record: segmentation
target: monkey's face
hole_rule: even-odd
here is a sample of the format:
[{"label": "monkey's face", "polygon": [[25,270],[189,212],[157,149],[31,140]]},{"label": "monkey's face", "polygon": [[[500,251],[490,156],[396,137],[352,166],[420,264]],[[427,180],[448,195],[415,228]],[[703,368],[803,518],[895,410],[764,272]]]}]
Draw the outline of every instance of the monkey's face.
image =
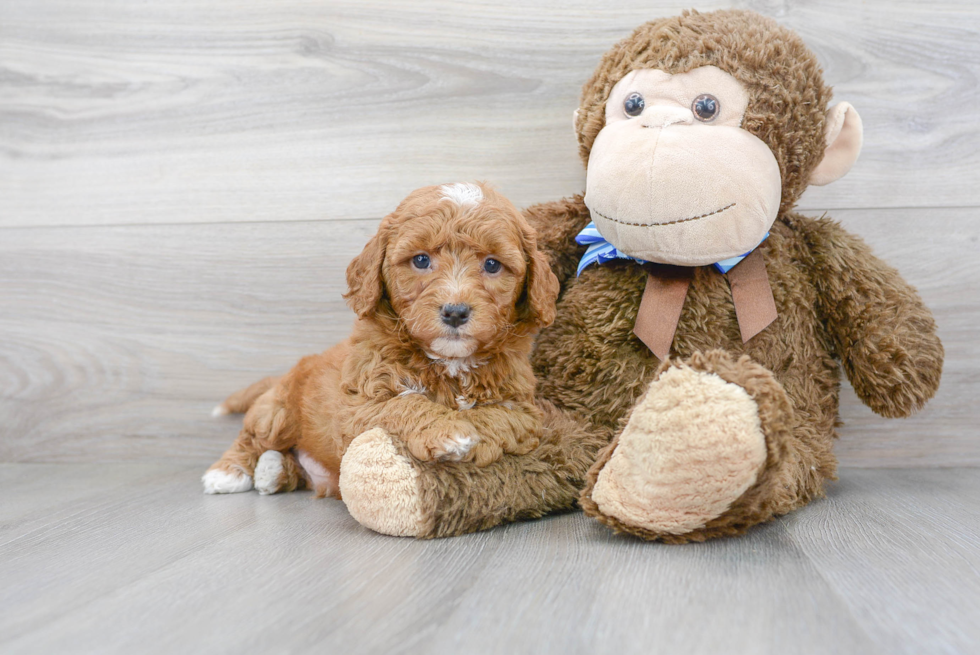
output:
[{"label": "monkey's face", "polygon": [[782,188],[779,164],[767,144],[741,127],[749,96],[739,80],[711,65],[684,73],[672,75],[655,69],[635,70],[614,85],[605,107],[605,125],[596,138],[589,158],[585,202],[600,233],[622,253],[649,261],[686,266],[707,265],[743,254],[758,245],[778,215]]}]

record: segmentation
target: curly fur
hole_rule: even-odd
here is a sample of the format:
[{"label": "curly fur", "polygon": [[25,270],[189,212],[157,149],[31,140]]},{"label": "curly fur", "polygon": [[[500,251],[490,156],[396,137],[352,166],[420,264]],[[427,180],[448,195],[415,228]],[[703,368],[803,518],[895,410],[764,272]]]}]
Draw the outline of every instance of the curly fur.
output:
[{"label": "curly fur", "polygon": [[[341,458],[353,438],[376,426],[400,438],[418,460],[454,459],[485,467],[505,453],[520,455],[536,448],[541,431],[541,412],[533,403],[534,381],[529,359],[533,335],[553,320],[558,283],[536,245],[536,235],[521,215],[507,200],[485,185],[470,187],[466,196],[446,192],[446,187],[428,187],[414,192],[380,224],[379,230],[348,268],[348,302],[359,316],[350,339],[320,354],[306,357],[281,379],[268,378],[232,395],[222,406],[227,411],[247,409],[241,435],[212,469],[252,473],[261,454],[269,449],[285,453],[279,491],[292,490],[311,481],[296,461],[296,452],[310,457],[326,471],[328,482],[317,485],[317,493],[339,495],[336,485]],[[467,322],[451,328],[440,315],[444,305],[462,303],[472,308]],[[412,262],[421,252],[429,257],[430,265],[422,270]],[[501,263],[500,271],[486,271],[483,265],[489,256]]]},{"label": "curly fur", "polygon": [[[675,543],[743,533],[753,525],[793,510],[822,493],[824,483],[835,475],[836,461],[832,449],[836,434],[841,364],[859,397],[881,416],[909,416],[935,394],[941,378],[943,351],[933,318],[914,289],[858,239],[829,218],[807,218],[791,211],[824,151],[825,112],[832,91],[823,83],[818,63],[796,34],[753,12],[732,10],[702,14],[692,12],[647,23],[606,53],[592,78],[585,84],[576,125],[583,162],[604,123],[604,105],[610,89],[631,69],[650,67],[678,73],[711,64],[738,78],[751,96],[742,126],[768,145],[779,163],[783,186],[780,213],[762,247],[778,314],[776,322],[743,344],[727,280],[708,266],[695,269],[667,363],[661,363],[632,333],[647,274],[632,262],[611,262],[572,276],[584,250],[573,238],[591,220],[581,196],[531,207],[524,212],[562,285],[555,323],[540,334],[531,359],[539,381],[537,393],[549,427],[535,449],[523,456],[506,457],[478,471],[469,466],[454,470],[420,463],[419,485],[429,513],[430,537],[457,534],[572,507],[578,497],[584,510],[619,531]],[[744,388],[756,403],[767,446],[766,464],[756,483],[723,514],[685,535],[667,535],[636,528],[601,515],[589,494],[636,402],[666,366],[685,366],[714,373]]]}]

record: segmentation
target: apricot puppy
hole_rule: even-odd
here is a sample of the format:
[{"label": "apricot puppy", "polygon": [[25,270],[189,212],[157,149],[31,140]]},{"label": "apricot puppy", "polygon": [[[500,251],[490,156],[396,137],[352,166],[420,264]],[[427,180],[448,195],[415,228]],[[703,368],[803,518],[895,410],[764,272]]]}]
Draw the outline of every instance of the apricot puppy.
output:
[{"label": "apricot puppy", "polygon": [[285,377],[265,379],[231,396],[215,410],[220,413],[247,411],[238,440],[203,476],[205,493],[231,493],[255,488],[264,494],[310,486],[320,495],[339,495],[337,483],[342,455],[355,436],[377,427],[403,439],[414,456],[422,460],[472,461],[483,467],[505,454],[526,454],[537,445],[542,416],[534,403],[534,380],[529,358],[534,333],[554,320],[558,282],[543,254],[537,250],[535,233],[510,201],[483,184],[455,184],[422,188],[409,195],[394,212],[383,219],[377,233],[347,269],[348,303],[358,316],[350,338],[318,355],[304,357]]}]

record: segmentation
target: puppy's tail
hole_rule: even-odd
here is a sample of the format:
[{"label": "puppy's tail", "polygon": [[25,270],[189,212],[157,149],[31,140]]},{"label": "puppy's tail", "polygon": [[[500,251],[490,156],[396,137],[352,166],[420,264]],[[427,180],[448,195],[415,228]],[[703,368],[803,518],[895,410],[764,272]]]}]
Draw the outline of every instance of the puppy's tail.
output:
[{"label": "puppy's tail", "polygon": [[257,398],[277,384],[281,378],[277,376],[270,376],[232,394],[213,409],[212,416],[215,417],[236,413],[244,413],[250,408]]}]

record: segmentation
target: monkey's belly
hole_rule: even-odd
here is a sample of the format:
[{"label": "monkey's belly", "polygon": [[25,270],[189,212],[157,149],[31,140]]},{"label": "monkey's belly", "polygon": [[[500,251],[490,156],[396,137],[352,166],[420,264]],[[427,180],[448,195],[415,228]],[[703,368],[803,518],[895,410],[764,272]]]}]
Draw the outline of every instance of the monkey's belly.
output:
[{"label": "monkey's belly", "polygon": [[[571,282],[559,302],[556,322],[540,334],[532,359],[538,379],[538,393],[562,408],[580,412],[596,425],[612,425],[627,415],[653,378],[660,362],[632,332],[646,280],[646,272],[637,265],[615,262],[590,269]],[[785,298],[778,292],[779,284],[789,283],[788,289],[800,287],[780,278],[800,276],[799,268],[774,261],[770,268],[779,314],[776,323],[743,345],[727,279],[708,268],[697,268],[680,317],[670,356],[684,359],[695,352],[721,348],[736,356],[747,354],[774,373],[796,405],[814,418],[816,414],[829,414],[820,418],[831,421],[834,407],[815,407],[814,398],[836,397],[837,369],[812,310],[814,298],[804,297]]]},{"label": "monkey's belly", "polygon": [[647,273],[637,266],[618,262],[587,270],[567,288],[558,304],[556,321],[539,336],[532,358],[538,380],[538,393],[564,409],[583,412],[596,425],[611,425],[627,413],[652,379],[660,362],[632,332]]}]

